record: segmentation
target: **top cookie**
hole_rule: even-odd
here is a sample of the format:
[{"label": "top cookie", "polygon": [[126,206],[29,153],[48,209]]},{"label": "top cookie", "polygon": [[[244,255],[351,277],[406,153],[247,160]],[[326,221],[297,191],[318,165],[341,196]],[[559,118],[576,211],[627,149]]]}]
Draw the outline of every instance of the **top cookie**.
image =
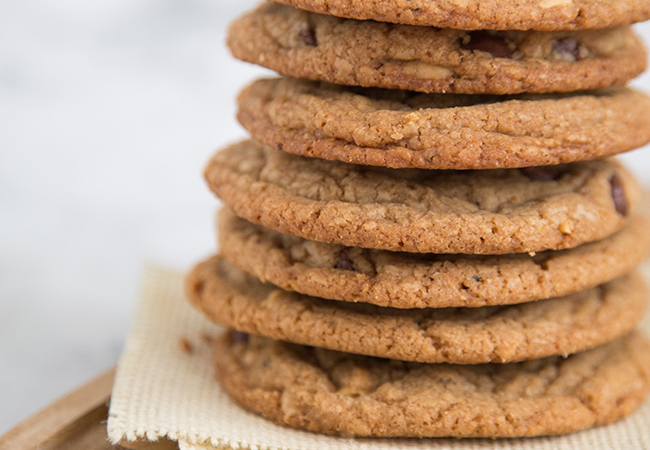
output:
[{"label": "top cookie", "polygon": [[348,246],[423,253],[463,253],[486,254],[522,253],[574,247],[582,243],[601,239],[620,229],[638,201],[640,190],[633,177],[614,160],[600,160],[540,168],[454,172],[410,169],[384,169],[290,155],[252,141],[246,141],[219,152],[208,164],[205,175],[210,187],[239,216],[277,231],[323,242],[333,242]]},{"label": "top cookie", "polygon": [[362,20],[371,19],[375,21],[468,30],[542,30],[546,31],[606,28],[647,20],[650,16],[650,2],[639,0],[484,0],[474,2],[455,0],[386,0],[382,1],[368,0],[273,0],[277,2],[324,14]]},{"label": "top cookie", "polygon": [[598,88],[623,84],[643,71],[646,65],[646,54],[643,46],[629,26],[599,30],[545,32],[541,31],[478,31],[474,32],[353,20],[317,14],[282,5],[268,3],[234,22],[230,29],[228,43],[233,55],[240,59],[266,67],[286,75],[338,84],[429,92],[477,94],[481,93],[498,94],[564,92]]}]

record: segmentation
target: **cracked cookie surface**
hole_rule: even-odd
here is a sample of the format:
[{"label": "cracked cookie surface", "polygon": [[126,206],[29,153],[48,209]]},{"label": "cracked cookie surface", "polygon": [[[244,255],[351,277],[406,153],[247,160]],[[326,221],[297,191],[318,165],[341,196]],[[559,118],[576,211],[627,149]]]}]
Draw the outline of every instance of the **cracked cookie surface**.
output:
[{"label": "cracked cookie surface", "polygon": [[650,98],[644,94],[627,88],[616,88],[565,95],[475,96],[447,94],[420,94],[408,91],[354,88],[291,78],[257,80],[239,95],[238,120],[258,141],[290,153],[358,164],[400,168],[451,169],[478,169],[509,168],[548,165],[595,159],[634,149],[650,142]]},{"label": "cracked cookie surface", "polygon": [[228,45],[236,58],[266,67],[286,75],[338,84],[429,92],[477,94],[499,94],[561,92],[591,89],[623,84],[641,73],[646,66],[645,48],[629,26],[600,30],[544,32],[526,31],[474,32],[341,19],[336,17],[317,14],[278,4],[266,3],[234,22],[229,31]]},{"label": "cracked cookie surface", "polygon": [[613,159],[538,168],[473,171],[441,171],[376,168],[290,155],[252,141],[244,141],[218,152],[207,165],[205,175],[209,187],[239,216],[277,231],[319,241],[358,247],[421,253],[458,253],[491,254],[519,253],[568,248],[609,236],[620,229],[638,201],[640,190],[633,177]]},{"label": "cracked cookie surface", "polygon": [[389,437],[516,437],[564,434],[612,422],[631,413],[644,401],[650,385],[650,344],[637,333],[601,347],[565,358],[553,357],[521,363],[469,366],[409,363],[359,356],[284,343],[238,333],[227,333],[215,341],[214,362],[218,379],[230,396],[244,407],[280,424],[311,431],[344,436]]},{"label": "cracked cookie surface", "polygon": [[650,5],[642,0],[486,0],[475,2],[469,2],[457,0],[389,0],[380,1],[362,0],[273,0],[280,3],[324,14],[362,20],[370,19],[375,21],[400,23],[412,25],[469,30],[499,29],[504,30],[561,30],[607,28],[647,20],[650,16]]},{"label": "cracked cookie surface", "polygon": [[264,281],[270,282],[284,289],[323,298],[352,302],[363,302],[392,308],[459,307],[477,307],[489,305],[512,304],[565,295],[598,285],[630,272],[647,256],[650,245],[650,222],[643,216],[634,216],[622,230],[610,237],[569,250],[541,252],[535,255],[523,254],[491,256],[419,254],[365,249],[317,242],[279,233],[238,217],[224,207],[219,215],[219,247],[222,255],[232,264]]}]

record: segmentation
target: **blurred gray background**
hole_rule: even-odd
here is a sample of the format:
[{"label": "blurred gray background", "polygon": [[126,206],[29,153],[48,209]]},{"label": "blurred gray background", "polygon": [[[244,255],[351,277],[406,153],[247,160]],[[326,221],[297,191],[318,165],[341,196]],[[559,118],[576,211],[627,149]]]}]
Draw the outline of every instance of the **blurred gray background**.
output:
[{"label": "blurred gray background", "polygon": [[[47,404],[118,362],[138,290],[138,278],[143,264],[153,262],[182,270],[214,251],[213,216],[218,204],[202,182],[201,171],[209,155],[218,147],[246,136],[234,118],[234,95],[251,79],[271,72],[231,59],[224,43],[226,26],[234,17],[256,4],[257,0],[114,0],[79,1],[5,0],[0,15],[0,435]],[[650,188],[650,152],[638,150],[623,157],[646,186]],[[642,76],[632,84],[650,91],[650,76]],[[641,24],[636,29],[650,41],[650,25]]]}]

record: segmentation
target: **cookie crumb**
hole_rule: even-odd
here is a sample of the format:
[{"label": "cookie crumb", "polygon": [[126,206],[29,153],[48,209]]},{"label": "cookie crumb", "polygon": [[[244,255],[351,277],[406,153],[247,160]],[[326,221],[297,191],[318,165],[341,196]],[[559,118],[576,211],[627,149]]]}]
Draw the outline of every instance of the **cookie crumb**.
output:
[{"label": "cookie crumb", "polygon": [[572,222],[567,220],[568,221],[565,221],[560,225],[559,230],[565,235],[571,235],[573,230],[573,226]]},{"label": "cookie crumb", "polygon": [[185,338],[180,338],[179,343],[180,348],[184,353],[191,354],[195,351],[192,345],[189,341],[189,340]]}]

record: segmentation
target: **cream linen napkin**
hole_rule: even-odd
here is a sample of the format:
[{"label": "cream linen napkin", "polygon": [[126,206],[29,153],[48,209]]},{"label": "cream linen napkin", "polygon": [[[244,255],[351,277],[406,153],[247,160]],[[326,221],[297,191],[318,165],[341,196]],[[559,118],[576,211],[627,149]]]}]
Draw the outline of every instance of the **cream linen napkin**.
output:
[{"label": "cream linen napkin", "polygon": [[[368,439],[356,440],[324,436],[280,427],[240,408],[229,399],[214,379],[211,361],[209,337],[217,333],[220,328],[209,323],[185,301],[182,289],[182,275],[151,265],[145,270],[141,296],[117,373],[108,417],[108,435],[111,442],[146,440],[154,441],[165,438],[177,441],[181,450],[232,449],[286,450],[419,449],[507,449],[546,450],[583,449],[596,450],[605,449],[646,450],[650,448],[650,401],[626,419],[610,425],[566,436],[509,440],[403,439]],[[642,328],[650,332],[650,321],[647,316]],[[644,273],[650,278],[650,266],[646,262]]]}]

